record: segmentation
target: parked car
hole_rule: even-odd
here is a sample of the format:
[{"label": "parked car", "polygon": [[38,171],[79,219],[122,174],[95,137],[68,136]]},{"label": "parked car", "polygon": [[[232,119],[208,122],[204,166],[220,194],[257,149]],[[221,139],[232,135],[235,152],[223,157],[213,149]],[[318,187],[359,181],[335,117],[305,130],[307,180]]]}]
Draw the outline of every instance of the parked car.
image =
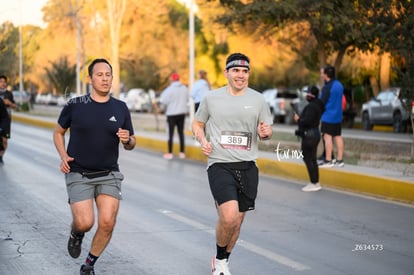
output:
[{"label": "parked car", "polygon": [[372,130],[374,125],[392,125],[394,133],[406,131],[410,116],[408,105],[411,106],[411,102],[407,99],[400,96],[400,88],[389,88],[389,89],[382,91],[374,98],[362,105],[361,116],[363,130]]},{"label": "parked car", "polygon": [[16,110],[20,111],[21,110],[26,111],[30,109],[31,105],[31,96],[25,91],[19,92],[21,91],[12,91],[13,97],[16,104]]},{"label": "parked car", "polygon": [[297,108],[303,109],[303,105],[299,96],[301,92],[294,90],[296,91],[285,89],[281,89],[273,88],[275,89],[270,89],[263,91],[263,95],[265,99],[268,104],[275,123],[276,122],[291,124],[294,122],[293,118],[294,114],[294,110],[293,106],[297,106]]},{"label": "parked car", "polygon": [[19,105],[23,105],[23,104],[31,102],[30,101],[30,96],[26,91],[22,91],[22,92],[16,90],[12,92],[13,94],[14,101]]},{"label": "parked car", "polygon": [[151,110],[151,100],[148,94],[142,89],[138,88],[134,88],[130,90],[129,90],[126,95],[123,99],[126,103],[128,107],[129,110],[135,112],[147,112]]}]

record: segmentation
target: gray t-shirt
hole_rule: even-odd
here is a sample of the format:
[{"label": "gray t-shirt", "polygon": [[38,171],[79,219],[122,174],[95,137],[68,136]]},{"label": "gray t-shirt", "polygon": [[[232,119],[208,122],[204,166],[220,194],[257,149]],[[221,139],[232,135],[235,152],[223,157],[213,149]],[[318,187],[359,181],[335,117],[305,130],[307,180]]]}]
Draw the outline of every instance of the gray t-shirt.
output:
[{"label": "gray t-shirt", "polygon": [[206,137],[211,143],[213,148],[208,160],[208,167],[215,163],[222,163],[246,161],[255,161],[258,156],[258,143],[259,139],[257,131],[257,127],[261,121],[267,124],[273,123],[269,108],[262,94],[248,87],[242,96],[232,96],[227,90],[227,85],[214,91],[209,92],[203,100],[196,114],[197,121],[205,123],[206,127]]}]

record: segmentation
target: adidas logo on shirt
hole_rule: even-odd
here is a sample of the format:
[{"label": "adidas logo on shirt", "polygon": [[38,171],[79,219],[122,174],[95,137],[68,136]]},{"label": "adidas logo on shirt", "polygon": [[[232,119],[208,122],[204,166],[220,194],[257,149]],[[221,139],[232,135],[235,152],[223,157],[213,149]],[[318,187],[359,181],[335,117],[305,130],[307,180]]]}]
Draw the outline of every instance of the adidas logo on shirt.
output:
[{"label": "adidas logo on shirt", "polygon": [[108,120],[111,121],[116,122],[117,121],[115,117],[113,116]]}]

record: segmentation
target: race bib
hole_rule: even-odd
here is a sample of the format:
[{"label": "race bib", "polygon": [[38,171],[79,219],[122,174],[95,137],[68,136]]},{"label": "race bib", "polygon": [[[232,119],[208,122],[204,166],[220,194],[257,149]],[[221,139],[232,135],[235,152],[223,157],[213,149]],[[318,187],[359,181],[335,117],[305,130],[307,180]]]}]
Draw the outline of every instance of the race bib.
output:
[{"label": "race bib", "polygon": [[221,133],[220,142],[221,146],[226,149],[234,149],[249,150],[251,149],[252,133],[248,132],[228,131],[222,131]]}]

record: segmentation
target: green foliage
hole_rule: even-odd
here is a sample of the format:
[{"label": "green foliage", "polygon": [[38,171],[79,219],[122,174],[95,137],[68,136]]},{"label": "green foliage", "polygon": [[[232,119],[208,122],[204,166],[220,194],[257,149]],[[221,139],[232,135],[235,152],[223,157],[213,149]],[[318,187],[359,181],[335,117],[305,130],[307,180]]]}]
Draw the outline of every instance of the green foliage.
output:
[{"label": "green foliage", "polygon": [[124,78],[125,84],[128,88],[142,88],[146,90],[153,89],[159,90],[162,85],[161,78],[159,74],[160,69],[155,60],[148,56],[144,56],[138,60],[127,60],[122,62],[120,66],[125,68],[126,73]]},{"label": "green foliage", "polygon": [[19,33],[18,29],[13,24],[9,22],[4,22],[0,27],[0,73],[7,75],[10,79],[9,83],[13,83],[15,78],[17,80],[19,73],[19,62],[18,51]]},{"label": "green foliage", "polygon": [[361,104],[365,102],[370,96],[365,94],[365,90],[363,86],[361,85],[359,85],[353,88],[353,90],[354,102],[360,105]]},{"label": "green foliage", "polygon": [[[364,65],[357,61],[359,52],[390,52],[394,61],[390,80],[413,97],[414,80],[414,6],[412,1],[384,0],[321,1],[309,0],[268,0],[254,1],[220,0],[210,1],[196,0],[199,10],[195,17],[196,45],[196,65],[209,70],[209,76],[214,77],[212,84],[222,84],[223,59],[232,50],[247,51],[256,67],[252,73],[250,83],[259,90],[277,86],[294,87],[319,82],[319,66],[328,62],[335,65],[342,80],[355,86],[363,83],[364,79],[373,75],[377,78],[379,65],[372,61]],[[139,1],[127,0],[127,8],[122,22],[119,52],[121,67],[121,81],[128,87],[139,87],[159,90],[164,86],[171,71],[179,71],[184,82],[188,82],[188,9],[176,0],[145,0]],[[47,25],[45,29],[23,26],[23,44],[25,83],[37,87],[49,82],[59,94],[71,89],[70,80],[56,75],[71,75],[76,60],[75,3],[70,0],[49,0],[43,10]],[[78,12],[81,29],[81,62],[97,57],[111,58],[109,24],[106,12],[106,0],[79,1]],[[18,28],[7,22],[0,25],[0,72],[9,75],[12,83],[18,76]],[[66,65],[61,56],[63,51],[67,55]],[[86,84],[86,77],[81,78]]]},{"label": "green foliage", "polygon": [[61,95],[65,94],[67,92],[73,92],[76,84],[76,65],[70,65],[67,56],[61,58],[56,62],[50,62],[51,67],[45,67],[44,69],[50,82],[54,88],[56,92],[56,94]]},{"label": "green foliage", "polygon": [[188,22],[188,12],[184,6],[180,4],[179,4],[175,1],[170,1],[169,7],[170,5],[169,14],[168,12],[170,22],[172,26],[184,31],[187,31],[189,23]]}]

